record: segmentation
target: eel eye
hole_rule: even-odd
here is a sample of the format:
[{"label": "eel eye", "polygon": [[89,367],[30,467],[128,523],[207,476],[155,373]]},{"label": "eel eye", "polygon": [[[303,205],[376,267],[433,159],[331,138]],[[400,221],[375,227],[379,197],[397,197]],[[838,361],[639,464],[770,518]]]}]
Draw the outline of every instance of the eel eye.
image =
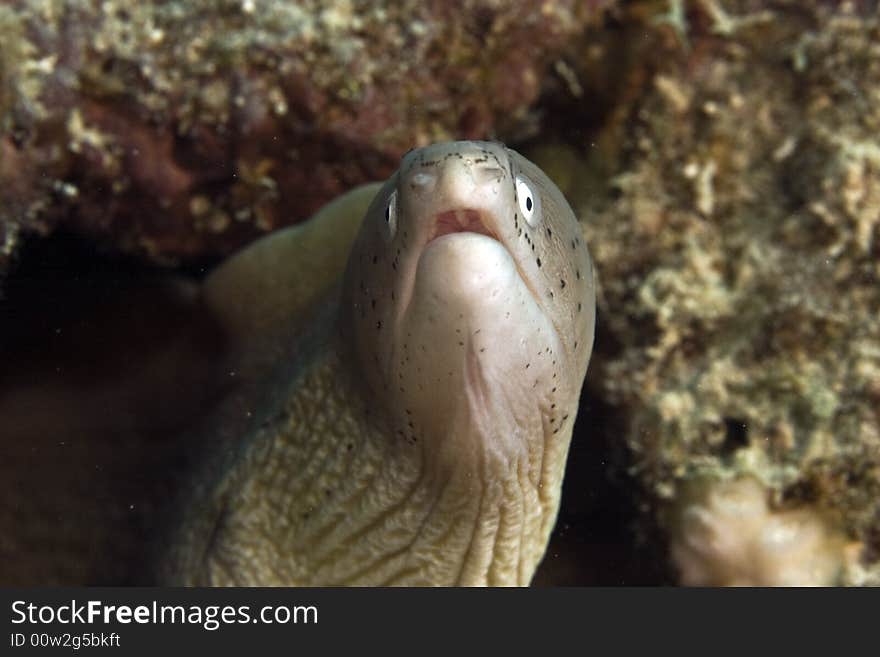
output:
[{"label": "eel eye", "polygon": [[395,235],[397,228],[397,221],[396,192],[394,192],[389,196],[384,213],[385,233],[386,237],[391,238]]},{"label": "eel eye", "polygon": [[516,191],[518,203],[523,216],[530,226],[535,226],[538,221],[538,216],[536,204],[536,196],[528,184],[522,178],[516,177]]}]

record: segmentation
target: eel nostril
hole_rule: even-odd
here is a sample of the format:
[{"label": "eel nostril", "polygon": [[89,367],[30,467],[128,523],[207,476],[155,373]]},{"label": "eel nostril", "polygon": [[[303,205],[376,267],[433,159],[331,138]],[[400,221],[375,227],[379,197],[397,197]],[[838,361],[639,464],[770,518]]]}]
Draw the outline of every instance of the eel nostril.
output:
[{"label": "eel nostril", "polygon": [[421,191],[428,191],[433,189],[436,179],[435,175],[423,171],[419,171],[411,175],[409,179],[410,186],[414,189],[417,189]]},{"label": "eel nostril", "polygon": [[505,175],[505,171],[500,167],[493,164],[478,164],[473,167],[475,178],[481,182],[492,182],[501,180]]}]

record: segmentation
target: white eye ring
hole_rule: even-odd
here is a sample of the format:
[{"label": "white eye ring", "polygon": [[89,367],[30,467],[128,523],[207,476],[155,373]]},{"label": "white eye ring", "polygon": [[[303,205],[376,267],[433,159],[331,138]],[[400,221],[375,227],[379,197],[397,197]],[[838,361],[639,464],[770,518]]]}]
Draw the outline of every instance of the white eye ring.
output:
[{"label": "white eye ring", "polygon": [[397,226],[396,192],[393,192],[389,197],[387,201],[384,214],[385,235],[390,238],[396,234]]},{"label": "white eye ring", "polygon": [[522,179],[518,177],[516,179],[516,191],[519,207],[525,220],[533,227],[537,221],[537,200],[536,196],[532,191],[528,184]]}]

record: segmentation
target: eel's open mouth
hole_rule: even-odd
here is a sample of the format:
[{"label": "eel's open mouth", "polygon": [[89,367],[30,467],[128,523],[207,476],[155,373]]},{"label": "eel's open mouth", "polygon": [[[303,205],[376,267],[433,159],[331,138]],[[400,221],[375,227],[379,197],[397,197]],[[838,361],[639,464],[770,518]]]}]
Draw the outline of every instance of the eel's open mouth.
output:
[{"label": "eel's open mouth", "polygon": [[457,209],[439,213],[435,218],[433,232],[428,241],[428,243],[442,236],[454,233],[467,232],[482,234],[497,240],[496,236],[488,227],[481,212],[473,209]]}]

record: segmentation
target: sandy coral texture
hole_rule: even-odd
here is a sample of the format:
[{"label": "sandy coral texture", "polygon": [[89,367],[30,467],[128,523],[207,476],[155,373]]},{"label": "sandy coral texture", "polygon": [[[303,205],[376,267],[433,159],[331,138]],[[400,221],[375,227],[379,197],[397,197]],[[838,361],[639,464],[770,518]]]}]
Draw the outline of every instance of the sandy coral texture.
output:
[{"label": "sandy coral texture", "polygon": [[880,582],[880,210],[880,25],[869,3],[738,2],[656,3],[653,17],[656,69],[645,76],[643,92],[617,110],[605,130],[623,134],[610,193],[580,200],[601,283],[599,354],[591,373],[591,386],[618,409],[630,453],[631,473],[643,487],[646,512],[661,521],[681,501],[688,483],[703,477],[727,479],[748,475],[762,482],[771,511],[808,506],[842,524],[847,540],[857,542],[865,581]]},{"label": "sandy coral texture", "polygon": [[0,181],[5,197],[0,207],[0,255],[8,258],[23,232],[48,232],[59,225],[120,250],[165,263],[216,258],[275,228],[304,219],[329,199],[361,182],[385,179],[408,148],[454,137],[474,137],[530,130],[530,109],[540,93],[543,72],[556,53],[594,17],[605,3],[556,0],[421,2],[226,0],[148,2],[15,0],[0,4]]}]

